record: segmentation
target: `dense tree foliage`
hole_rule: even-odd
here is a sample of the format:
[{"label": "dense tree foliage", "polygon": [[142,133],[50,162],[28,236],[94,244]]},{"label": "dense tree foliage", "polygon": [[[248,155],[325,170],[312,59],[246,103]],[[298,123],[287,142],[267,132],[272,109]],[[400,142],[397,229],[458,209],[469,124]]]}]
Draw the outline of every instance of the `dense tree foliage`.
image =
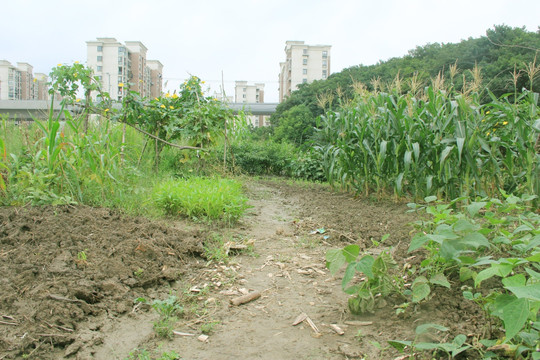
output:
[{"label": "dense tree foliage", "polygon": [[[482,85],[497,96],[508,93],[520,92],[524,88],[540,91],[540,76],[531,85],[531,65],[536,64],[536,57],[540,48],[540,31],[530,32],[523,28],[514,28],[504,25],[500,25],[486,31],[486,35],[479,38],[470,38],[457,43],[440,44],[436,43],[419,46],[401,58],[394,58],[371,65],[356,65],[331,75],[328,79],[300,85],[298,90],[293,92],[287,100],[280,104],[271,119],[272,126],[277,127],[290,116],[288,110],[300,105],[307,106],[315,118],[326,110],[338,107],[341,103],[349,101],[354,95],[354,84],[362,84],[369,90],[385,90],[391,87],[403,93],[410,90],[411,83],[399,79],[410,79],[415,76],[418,85],[422,87],[438,77],[458,90],[462,89],[465,82],[473,82],[475,64],[480,71],[477,77],[482,77]],[[485,101],[489,100],[485,91]]]}]

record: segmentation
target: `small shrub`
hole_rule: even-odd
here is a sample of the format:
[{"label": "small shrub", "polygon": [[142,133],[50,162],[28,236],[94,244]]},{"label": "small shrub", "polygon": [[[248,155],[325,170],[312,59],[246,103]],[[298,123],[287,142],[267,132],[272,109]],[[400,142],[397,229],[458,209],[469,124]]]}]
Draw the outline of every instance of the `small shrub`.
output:
[{"label": "small shrub", "polygon": [[291,177],[301,179],[312,181],[325,182],[326,178],[323,167],[322,162],[322,158],[321,154],[313,151],[309,151],[307,152],[301,153],[298,157],[292,160],[290,165],[291,171]]},{"label": "small shrub", "polygon": [[[269,140],[265,141],[247,141],[241,143],[232,145],[230,150],[234,155],[234,164],[243,172],[252,175],[273,175],[280,176],[289,175],[290,160],[294,157],[295,150],[294,146],[286,143],[278,143]],[[229,164],[233,162],[229,159]]]}]

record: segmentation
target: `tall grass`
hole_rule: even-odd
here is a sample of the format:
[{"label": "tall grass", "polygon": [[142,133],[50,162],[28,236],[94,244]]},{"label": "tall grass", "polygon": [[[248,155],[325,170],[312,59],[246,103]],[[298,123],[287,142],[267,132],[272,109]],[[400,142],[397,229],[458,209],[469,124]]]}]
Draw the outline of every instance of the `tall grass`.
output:
[{"label": "tall grass", "polygon": [[440,85],[435,84],[426,88],[423,94],[388,92],[361,92],[353,102],[344,106],[338,111],[329,111],[321,118],[316,149],[321,156],[326,176],[331,183],[363,193],[393,191],[396,196],[405,195],[419,197],[434,195],[451,199],[460,196],[495,196],[501,188],[508,192],[538,194],[540,184],[539,161],[540,155],[535,152],[535,142],[538,136],[539,124],[538,94],[526,91],[514,98],[509,94],[498,99],[491,95],[491,102],[481,104],[478,93],[463,94],[442,89]]},{"label": "tall grass", "polygon": [[0,130],[0,138],[4,145],[2,163],[9,168],[9,173],[4,173],[5,185],[5,194],[0,201],[6,205],[83,203],[90,205],[125,207],[134,210],[141,207],[140,194],[144,186],[148,192],[152,185],[143,177],[144,167],[136,168],[142,136],[127,128],[125,137],[130,143],[122,143],[124,129],[121,124],[108,121],[95,120],[85,129],[84,119],[71,117],[69,113],[65,113],[65,119],[51,116],[46,120],[35,119],[34,121],[20,122],[3,119]]}]

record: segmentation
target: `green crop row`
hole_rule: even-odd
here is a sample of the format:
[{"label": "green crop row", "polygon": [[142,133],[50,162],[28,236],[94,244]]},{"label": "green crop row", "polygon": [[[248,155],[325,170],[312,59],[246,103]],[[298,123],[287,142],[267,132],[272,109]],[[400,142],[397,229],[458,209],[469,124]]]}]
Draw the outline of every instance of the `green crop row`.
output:
[{"label": "green crop row", "polygon": [[340,111],[329,111],[321,118],[315,149],[321,155],[326,177],[332,184],[365,193],[391,191],[397,196],[411,196],[419,198],[435,195],[441,198],[451,199],[461,196],[497,196],[500,188],[510,193],[538,194],[540,185],[539,155],[534,148],[540,131],[540,124],[537,93],[525,91],[520,95],[507,95],[484,104],[480,103],[478,93],[466,95],[428,87],[420,98],[411,93],[400,95],[396,93],[361,93],[354,101],[341,107]]}]

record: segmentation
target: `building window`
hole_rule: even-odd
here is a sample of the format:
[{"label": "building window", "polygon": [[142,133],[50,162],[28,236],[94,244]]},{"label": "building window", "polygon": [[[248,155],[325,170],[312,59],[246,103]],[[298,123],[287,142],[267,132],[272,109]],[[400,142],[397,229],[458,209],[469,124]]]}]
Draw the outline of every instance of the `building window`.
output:
[{"label": "building window", "polygon": [[326,79],[327,75],[327,70],[323,70],[322,73],[322,78],[325,79]]},{"label": "building window", "polygon": [[307,65],[308,61],[308,59],[306,58],[304,59],[303,60],[303,65]]},{"label": "building window", "polygon": [[103,61],[103,56],[97,56],[97,61],[99,62]]},{"label": "building window", "polygon": [[102,66],[97,66],[97,71],[100,72],[102,71]]},{"label": "building window", "polygon": [[303,78],[302,83],[307,83],[307,78]]},{"label": "building window", "polygon": [[322,66],[325,67],[327,67],[327,60],[323,60],[322,62]]},{"label": "building window", "polygon": [[307,75],[308,71],[307,73],[307,69],[303,69],[303,74],[306,75]]},{"label": "building window", "polygon": [[306,55],[308,54],[308,49],[303,49],[303,54]]},{"label": "building window", "polygon": [[322,51],[322,56],[323,58],[327,58],[328,54],[328,52],[326,51]]},{"label": "building window", "polygon": [[102,52],[103,50],[103,46],[97,46],[97,50],[98,52]]}]

